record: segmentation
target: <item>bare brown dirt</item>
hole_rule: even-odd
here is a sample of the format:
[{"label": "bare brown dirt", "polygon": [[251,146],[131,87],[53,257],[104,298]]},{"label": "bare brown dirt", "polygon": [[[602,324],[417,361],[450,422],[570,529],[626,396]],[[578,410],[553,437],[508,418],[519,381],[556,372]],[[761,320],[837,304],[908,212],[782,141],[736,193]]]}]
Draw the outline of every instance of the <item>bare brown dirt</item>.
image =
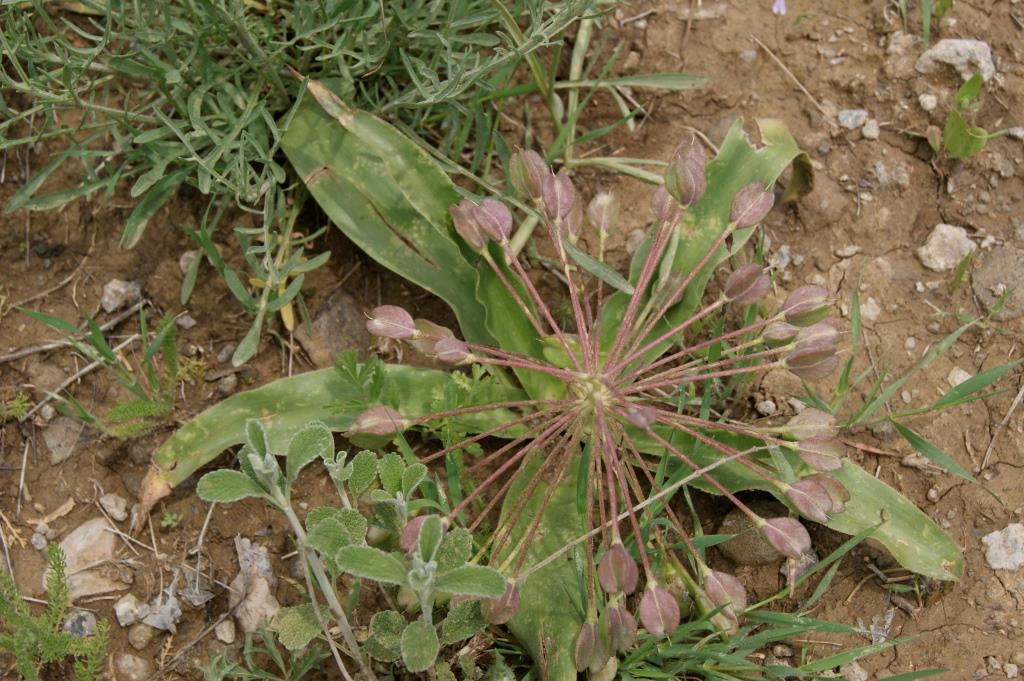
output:
[{"label": "bare brown dirt", "polygon": [[[773,17],[769,1],[693,2],[625,2],[610,21],[606,37],[625,42],[620,73],[685,70],[710,76],[706,89],[678,94],[634,92],[649,112],[632,134],[622,131],[600,141],[600,154],[663,158],[692,129],[716,143],[738,115],[754,135],[756,117],[781,118],[815,163],[815,189],[796,205],[773,211],[765,225],[769,257],[789,253],[778,282],[786,290],[805,282],[823,283],[842,302],[859,286],[862,303],[876,308],[877,317],[864,321],[869,352],[857,365],[900,376],[965,316],[982,313],[970,284],[971,275],[1000,249],[1024,246],[1012,220],[1024,220],[1024,147],[1018,138],[995,138],[980,155],[959,162],[935,157],[917,134],[940,125],[961,80],[951,68],[923,76],[913,69],[922,45],[897,33],[905,29],[892,2],[790,2],[786,18]],[[920,601],[913,593],[896,594],[871,573],[867,563],[888,571],[884,557],[865,549],[846,560],[815,616],[847,623],[869,622],[894,611],[890,635],[917,638],[861,663],[872,679],[928,667],[945,667],[947,679],[1007,678],[1024,660],[1021,632],[1024,574],[990,569],[979,538],[1020,519],[1024,501],[1024,409],[999,428],[1022,382],[1019,372],[1006,377],[993,398],[907,422],[980,477],[1002,501],[954,477],[905,465],[911,449],[889,429],[877,428],[855,433],[859,463],[915,501],[945,527],[967,556],[965,577],[955,585],[929,585]],[[131,204],[124,190],[112,197],[74,203],[59,212],[0,215],[0,355],[55,338],[55,333],[7,308],[75,277],[29,305],[76,322],[96,313],[103,283],[114,277],[138,281],[156,310],[179,314],[180,254],[192,246],[181,228],[195,226],[205,205],[201,197],[183,195],[157,216],[140,246],[130,252],[117,248],[120,231]],[[48,523],[59,538],[98,513],[95,502],[101,491],[118,493],[133,501],[151,452],[175,426],[221,398],[216,382],[227,367],[216,359],[223,345],[238,342],[249,324],[221,280],[205,266],[187,310],[198,325],[180,332],[179,348],[197,367],[193,380],[182,385],[173,424],[137,441],[109,441],[86,429],[68,460],[54,467],[42,438],[43,422],[5,423],[0,431],[1,508],[16,578],[26,596],[41,597],[42,554],[26,544],[37,520],[74,498],[74,510]],[[975,121],[990,131],[1020,124],[1024,100],[1024,5],[996,0],[957,3],[931,38],[977,38],[991,45],[997,68]],[[208,510],[188,483],[166,500],[153,515],[178,514],[177,524],[140,537],[151,549],[126,546],[121,550],[135,596],[149,601],[182,564],[195,564],[194,550]],[[892,408],[921,407],[948,389],[947,376],[955,366],[972,374],[1020,356],[1020,318],[991,323],[965,333],[953,349],[910,382]],[[280,575],[292,575],[291,547],[281,520],[257,502],[215,508],[202,547],[202,568],[226,584],[237,571],[232,540],[238,534],[268,545]],[[382,300],[416,306],[424,296],[380,269],[334,233],[324,240],[333,253],[330,264],[309,277],[306,290],[312,310],[341,282],[367,308]],[[227,609],[227,592],[219,587],[215,600],[187,612],[176,635],[158,635],[140,653],[173,678],[199,678],[197,667],[225,646],[199,634]],[[37,400],[86,362],[66,347],[0,365],[0,398],[25,389]],[[980,247],[964,282],[954,287],[954,273],[924,270],[914,253],[938,222],[964,226]],[[628,179],[590,171],[579,174],[588,190],[612,189],[626,207],[622,234],[646,224],[650,188]],[[281,344],[267,335],[238,389],[272,380],[288,373],[288,355]],[[110,378],[95,372],[73,385],[70,392],[87,407],[101,412],[119,396]],[[877,140],[831,124],[836,110],[865,108],[881,129]],[[787,396],[800,389],[782,376],[768,375],[750,399],[773,399],[783,414],[792,412]],[[780,577],[773,568],[743,568],[740,574],[760,597],[778,590]],[[311,475],[302,479],[300,503],[315,505],[330,498],[327,480]],[[4,203],[24,180],[19,168],[25,159],[10,154],[0,198]],[[584,130],[606,125],[618,116],[608,102],[597,101],[582,123]],[[110,619],[113,598],[101,596],[81,604]],[[813,657],[835,652],[830,643],[792,642]],[[111,650],[132,652],[125,629],[114,626]],[[284,578],[277,595],[284,604],[299,599],[295,585]],[[934,94],[939,103],[931,115],[918,104],[920,94]],[[32,149],[32,168],[46,163],[47,151]],[[16,512],[23,455],[25,462],[20,515]],[[225,228],[219,236],[232,253],[235,239]],[[905,28],[911,37],[921,33],[916,20]],[[123,336],[136,330],[128,321],[116,333]],[[299,355],[294,371],[309,369]]]}]

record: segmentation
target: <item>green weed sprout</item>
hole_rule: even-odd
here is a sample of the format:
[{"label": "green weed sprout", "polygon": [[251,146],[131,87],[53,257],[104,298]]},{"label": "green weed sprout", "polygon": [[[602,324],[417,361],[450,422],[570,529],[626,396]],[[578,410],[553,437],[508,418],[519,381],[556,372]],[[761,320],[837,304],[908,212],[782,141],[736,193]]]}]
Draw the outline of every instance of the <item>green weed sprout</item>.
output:
[{"label": "green weed sprout", "polygon": [[[409,672],[422,672],[434,666],[440,647],[472,636],[486,625],[480,609],[480,599],[498,599],[508,590],[505,578],[495,569],[471,563],[474,539],[466,529],[448,527],[437,514],[411,515],[417,508],[412,499],[428,473],[421,463],[407,464],[396,452],[379,456],[364,449],[348,461],[347,453],[334,451],[332,432],[322,423],[311,423],[294,436],[287,447],[286,468],[282,471],[270,449],[268,434],[258,420],[247,422],[247,442],[239,454],[240,471],[220,470],[206,474],[198,483],[197,494],[206,501],[225,503],[252,496],[262,499],[285,514],[327,604],[326,614],[333,617],[340,628],[349,654],[357,659],[366,678],[374,677],[367,655],[388,662],[400,659]],[[335,587],[336,579],[343,573],[399,590],[399,597],[420,610],[420,616],[410,623],[396,610],[378,611],[369,624],[370,635],[362,647],[357,642]],[[302,525],[291,506],[291,486],[304,466],[321,459],[338,491],[341,507],[322,507],[311,510]],[[282,610],[271,624],[281,643],[290,650],[300,650],[324,632],[323,615],[315,602]],[[386,551],[366,543],[369,521],[357,508],[364,494],[373,506],[372,523],[399,538],[397,551]],[[446,617],[437,624],[433,618],[437,605],[452,600]]]},{"label": "green weed sprout", "polygon": [[34,615],[19,594],[13,576],[5,571],[0,571],[0,649],[13,655],[18,673],[28,681],[38,681],[42,670],[46,667],[65,663],[69,658],[73,659],[73,672],[75,681],[100,681],[103,677],[109,625],[105,620],[98,621],[95,635],[78,638],[62,630],[62,625],[70,605],[65,560],[59,546],[51,544],[48,550],[47,590],[49,598],[44,615]]}]

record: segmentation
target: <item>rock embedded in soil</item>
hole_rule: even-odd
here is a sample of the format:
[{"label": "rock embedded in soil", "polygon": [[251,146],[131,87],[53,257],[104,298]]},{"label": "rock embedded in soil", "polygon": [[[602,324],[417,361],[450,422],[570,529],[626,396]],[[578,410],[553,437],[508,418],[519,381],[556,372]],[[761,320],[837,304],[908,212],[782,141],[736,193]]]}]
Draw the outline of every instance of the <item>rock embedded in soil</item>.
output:
[{"label": "rock embedded in soil", "polygon": [[137,301],[141,298],[141,289],[138,282],[130,281],[125,281],[118,279],[112,279],[104,285],[102,296],[100,302],[102,309],[108,313],[112,313],[120,309]]},{"label": "rock embedded in soil", "polygon": [[336,355],[342,351],[355,350],[362,359],[372,341],[369,333],[366,329],[366,318],[360,306],[352,295],[342,289],[338,289],[331,293],[317,311],[311,323],[312,334],[307,333],[305,325],[300,325],[296,328],[295,337],[317,367],[323,368],[332,366]]},{"label": "rock embedded in soil", "polygon": [[848,109],[839,111],[837,117],[840,125],[849,130],[855,130],[861,128],[867,120],[869,115],[867,111],[863,109]]},{"label": "rock embedded in soil", "polygon": [[60,416],[53,419],[43,431],[43,439],[50,453],[50,465],[59,465],[71,457],[84,429],[84,424],[66,416]]},{"label": "rock embedded in soil", "polygon": [[865,320],[869,322],[877,321],[881,313],[881,308],[877,300],[872,297],[868,297],[863,304],[861,308],[861,317]]},{"label": "rock embedded in soil", "polygon": [[880,126],[877,120],[873,119],[869,119],[863,126],[861,130],[862,138],[869,140],[877,140],[880,136]]},{"label": "rock embedded in soil", "polygon": [[128,641],[133,648],[140,651],[146,648],[152,641],[156,634],[156,629],[144,623],[139,622],[132,625],[128,633]]},{"label": "rock embedded in soil", "polygon": [[973,377],[971,373],[959,367],[953,367],[948,374],[946,378],[948,384],[953,388],[954,388]]},{"label": "rock embedded in soil", "polygon": [[[737,508],[728,511],[717,529],[717,533],[735,535],[728,540],[717,545],[723,555],[737,565],[771,565],[781,561],[783,557],[754,525],[750,518]],[[756,513],[764,517],[770,517],[788,514],[788,510],[777,502],[757,500],[747,505]]]},{"label": "rock embedded in soil", "polygon": [[938,99],[936,95],[928,93],[923,93],[919,95],[918,100],[920,107],[926,112],[931,112],[935,110],[938,104]]},{"label": "rock embedded in soil", "polygon": [[268,624],[281,607],[273,593],[273,588],[278,582],[272,568],[266,547],[253,544],[249,539],[236,537],[235,544],[240,570],[230,585],[229,605],[235,616],[242,631],[248,633]]},{"label": "rock embedded in soil", "polygon": [[114,614],[120,626],[125,627],[129,626],[138,621],[148,613],[148,606],[138,600],[134,594],[130,593],[124,596],[117,601],[114,606]]},{"label": "rock embedded in soil", "polygon": [[1017,523],[1012,523],[1002,530],[993,532],[982,537],[982,542],[985,546],[985,555],[987,563],[995,570],[1016,570],[1024,566],[1024,525]]},{"label": "rock embedded in soil", "polygon": [[[84,597],[125,589],[127,585],[120,581],[107,576],[108,565],[114,561],[117,538],[109,529],[106,519],[99,517],[87,521],[79,526],[60,542],[60,546],[66,558],[68,579],[69,593],[72,602]],[[44,589],[46,577],[44,574],[43,579]],[[84,569],[89,566],[97,566],[90,569]]]},{"label": "rock embedded in soil", "polygon": [[97,629],[97,622],[95,614],[89,611],[75,609],[64,620],[62,629],[66,633],[76,638],[83,638],[94,635]]},{"label": "rock embedded in soil", "polygon": [[126,653],[116,653],[114,659],[114,670],[117,681],[144,681],[152,675],[153,669],[151,662],[132,654]]},{"label": "rock embedded in soil", "polygon": [[1024,250],[1009,246],[1004,246],[987,255],[984,262],[972,272],[972,287],[975,294],[987,310],[991,311],[1003,296],[1006,296],[1004,306],[992,316],[998,321],[1008,321],[1024,316]]},{"label": "rock embedded in soil", "polygon": [[219,642],[230,645],[234,643],[236,636],[236,630],[234,622],[229,617],[216,625],[214,632],[217,639]]},{"label": "rock embedded in soil", "polygon": [[995,73],[995,67],[992,57],[990,45],[981,41],[969,39],[943,39],[928,49],[918,58],[915,68],[919,73],[928,74],[936,70],[938,64],[946,64],[954,67],[964,81],[968,80],[976,73],[980,73],[984,81],[988,81]]},{"label": "rock embedded in soil", "polygon": [[928,237],[924,245],[918,248],[916,252],[918,258],[923,266],[931,270],[940,272],[954,269],[967,255],[975,250],[977,246],[968,236],[967,231],[961,227],[941,223],[936,226]]},{"label": "rock embedded in soil", "polygon": [[121,522],[127,519],[128,515],[128,508],[127,501],[119,495],[112,493],[108,493],[100,496],[99,503],[104,510],[115,522]]},{"label": "rock embedded in soil", "polygon": [[846,681],[868,681],[871,679],[869,672],[862,667],[856,662],[851,662],[840,667],[840,672],[845,680]]}]

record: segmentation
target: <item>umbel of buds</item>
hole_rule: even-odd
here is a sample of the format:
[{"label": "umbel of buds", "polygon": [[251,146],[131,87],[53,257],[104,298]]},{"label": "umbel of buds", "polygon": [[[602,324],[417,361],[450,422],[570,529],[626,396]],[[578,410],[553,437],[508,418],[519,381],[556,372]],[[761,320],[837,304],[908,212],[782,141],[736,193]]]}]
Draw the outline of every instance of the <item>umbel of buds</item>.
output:
[{"label": "umbel of buds", "polygon": [[504,594],[497,599],[489,599],[482,601],[480,607],[482,615],[487,622],[494,625],[499,625],[507,623],[518,613],[520,606],[520,596],[517,588],[512,582],[508,582]]},{"label": "umbel of buds", "polygon": [[605,553],[598,565],[598,577],[603,589],[609,594],[624,593],[628,595],[634,592],[638,583],[639,571],[636,563],[632,558],[621,541],[615,541]]},{"label": "umbel of buds", "polygon": [[733,303],[740,305],[750,305],[761,299],[770,287],[770,280],[759,265],[749,264],[738,269],[729,276],[724,287],[724,295]]},{"label": "umbel of buds", "polygon": [[759,182],[753,182],[741,188],[734,198],[731,205],[729,220],[739,228],[751,227],[761,222],[768,214],[774,204],[774,195]]},{"label": "umbel of buds", "polygon": [[649,582],[644,592],[639,608],[640,619],[645,629],[657,638],[673,632],[680,625],[680,611],[674,596],[667,590],[656,584]]}]

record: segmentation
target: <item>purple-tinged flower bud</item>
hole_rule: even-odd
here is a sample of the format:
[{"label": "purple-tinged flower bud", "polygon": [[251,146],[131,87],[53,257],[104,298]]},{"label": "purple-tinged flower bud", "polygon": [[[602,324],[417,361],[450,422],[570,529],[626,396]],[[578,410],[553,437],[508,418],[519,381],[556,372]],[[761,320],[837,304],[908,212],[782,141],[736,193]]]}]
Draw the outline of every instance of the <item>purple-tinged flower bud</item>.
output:
[{"label": "purple-tinged flower bud", "polygon": [[418,547],[420,531],[424,523],[428,516],[424,515],[422,516],[417,516],[409,520],[403,528],[399,537],[399,547],[408,554],[414,553]]},{"label": "purple-tinged flower bud", "polygon": [[625,416],[627,421],[634,426],[646,430],[653,426],[657,421],[658,410],[650,405],[636,404],[627,406]]},{"label": "purple-tinged flower bud", "polygon": [[409,426],[398,411],[390,407],[384,406],[375,406],[364,411],[358,416],[348,430],[347,433],[358,434],[388,436],[404,430]]},{"label": "purple-tinged flower bud", "polygon": [[574,653],[574,662],[578,671],[589,670],[596,673],[606,664],[610,654],[595,625],[591,622],[587,622],[583,626],[577,638]]},{"label": "purple-tinged flower bud", "polygon": [[656,585],[648,584],[643,595],[639,608],[640,619],[646,630],[656,637],[660,637],[675,631],[680,622],[680,614],[678,605],[673,595],[665,589]]},{"label": "purple-tinged flower bud", "polygon": [[482,200],[479,205],[474,206],[472,214],[483,233],[499,243],[506,243],[511,234],[513,218],[511,213],[507,206],[500,200],[489,197]]},{"label": "purple-tinged flower bud", "polygon": [[611,606],[605,610],[604,616],[610,645],[615,651],[626,652],[634,645],[637,633],[637,623],[634,617],[626,608],[619,606]]},{"label": "purple-tinged flower bud", "polygon": [[735,620],[747,608],[747,597],[745,588],[739,580],[733,575],[718,571],[713,571],[704,578],[704,590],[708,597],[715,607],[722,607],[722,611],[730,620]]},{"label": "purple-tinged flower bud", "polygon": [[785,364],[788,370],[801,379],[810,380],[822,378],[832,373],[838,364],[838,359],[835,346],[831,343],[818,341],[799,342],[794,349],[785,359]]},{"label": "purple-tinged flower bud", "polygon": [[415,319],[415,325],[417,332],[414,338],[409,340],[410,344],[419,352],[426,355],[430,355],[435,354],[435,347],[438,341],[442,339],[455,337],[453,332],[448,328],[426,319]]},{"label": "purple-tinged flower bud", "polygon": [[632,594],[635,590],[638,582],[639,572],[637,565],[621,542],[616,540],[606,552],[599,563],[597,571],[599,580],[603,589],[609,594],[623,593]]},{"label": "purple-tinged flower bud", "polygon": [[458,365],[471,362],[473,360],[473,356],[468,347],[463,341],[453,338],[446,338],[439,341],[435,344],[434,351],[435,356],[441,361],[449,364]]},{"label": "purple-tinged flower bud", "polygon": [[687,207],[691,206],[701,199],[707,188],[707,179],[705,173],[704,166],[692,158],[681,158],[670,164],[667,169],[664,180],[665,186],[669,194],[683,206]]},{"label": "purple-tinged flower bud", "polygon": [[840,338],[840,333],[834,320],[826,319],[804,328],[800,329],[796,337],[798,345],[805,342],[826,343],[835,346]]},{"label": "purple-tinged flower bud", "polygon": [[770,279],[758,264],[748,264],[738,269],[729,276],[724,287],[724,295],[733,303],[739,305],[750,305],[761,299],[770,287]]},{"label": "purple-tinged flower bud", "polygon": [[842,459],[845,455],[845,446],[836,438],[830,435],[818,435],[800,441],[797,446],[798,455],[805,464],[818,471],[828,471],[840,469],[842,465]]},{"label": "purple-tinged flower bud", "polygon": [[674,149],[669,161],[671,163],[680,160],[688,160],[697,164],[703,168],[707,163],[707,155],[705,149],[701,143],[697,140],[695,135],[690,135],[690,137],[682,142]]},{"label": "purple-tinged flower bud", "polygon": [[575,200],[576,193],[574,184],[564,169],[557,174],[545,177],[542,186],[543,199],[551,219],[563,219],[568,215]]},{"label": "purple-tinged flower bud", "polygon": [[793,483],[786,491],[786,496],[803,516],[823,524],[828,522],[828,515],[833,509],[831,497],[828,492],[821,484],[809,478],[804,478]]},{"label": "purple-tinged flower bud", "polygon": [[663,224],[673,222],[677,220],[681,213],[681,209],[679,205],[671,196],[663,185],[657,187],[652,197],[651,206],[652,211],[657,221]]},{"label": "purple-tinged flower bud", "polygon": [[614,226],[617,220],[619,209],[619,205],[613,194],[607,192],[603,192],[596,195],[590,202],[587,209],[587,217],[591,224],[600,232],[607,234]]},{"label": "purple-tinged flower bud", "polygon": [[783,312],[788,322],[801,327],[809,326],[827,317],[830,310],[827,291],[822,287],[814,285],[806,285],[798,288],[789,295],[783,305]]},{"label": "purple-tinged flower bud", "polygon": [[519,149],[511,156],[508,177],[513,188],[521,196],[537,199],[542,196],[542,189],[545,178],[553,174],[551,170],[539,153],[532,150],[525,150]]},{"label": "purple-tinged flower bud", "polygon": [[507,623],[518,613],[520,606],[520,595],[514,583],[508,582],[504,594],[498,598],[483,600],[480,605],[481,613],[485,620],[492,625],[498,625]]},{"label": "purple-tinged flower bud", "polygon": [[459,203],[450,207],[449,212],[452,218],[455,230],[472,248],[478,251],[484,248],[486,241],[474,216],[476,205],[468,199],[462,199]]},{"label": "purple-tinged flower bud", "polygon": [[383,305],[373,309],[366,324],[366,328],[372,335],[394,339],[405,339],[415,337],[418,333],[415,322],[410,314],[401,307],[390,305]]},{"label": "purple-tinged flower bud", "polygon": [[761,530],[769,542],[778,552],[787,557],[798,558],[808,552],[811,547],[811,539],[805,528],[798,520],[788,517],[777,517],[764,520]]},{"label": "purple-tinged flower bud", "polygon": [[789,435],[798,440],[803,440],[821,436],[835,436],[837,431],[834,416],[826,412],[812,408],[806,408],[788,421],[786,427]]},{"label": "purple-tinged flower bud", "polygon": [[836,514],[844,512],[846,502],[850,500],[850,493],[840,482],[830,475],[820,473],[809,476],[805,479],[814,481],[823,487],[828,493],[831,499],[832,505],[832,513]]},{"label": "purple-tinged flower bud", "polygon": [[800,328],[786,322],[777,321],[768,324],[763,333],[762,336],[766,344],[773,347],[787,344],[796,338]]},{"label": "purple-tinged flower bud", "polygon": [[760,223],[767,215],[774,204],[774,195],[759,182],[755,181],[742,187],[733,199],[730,210],[729,220],[739,228],[750,227]]},{"label": "purple-tinged flower bud", "polygon": [[582,204],[575,200],[567,216],[559,224],[559,232],[564,237],[568,237],[574,244],[582,231],[584,219]]}]

